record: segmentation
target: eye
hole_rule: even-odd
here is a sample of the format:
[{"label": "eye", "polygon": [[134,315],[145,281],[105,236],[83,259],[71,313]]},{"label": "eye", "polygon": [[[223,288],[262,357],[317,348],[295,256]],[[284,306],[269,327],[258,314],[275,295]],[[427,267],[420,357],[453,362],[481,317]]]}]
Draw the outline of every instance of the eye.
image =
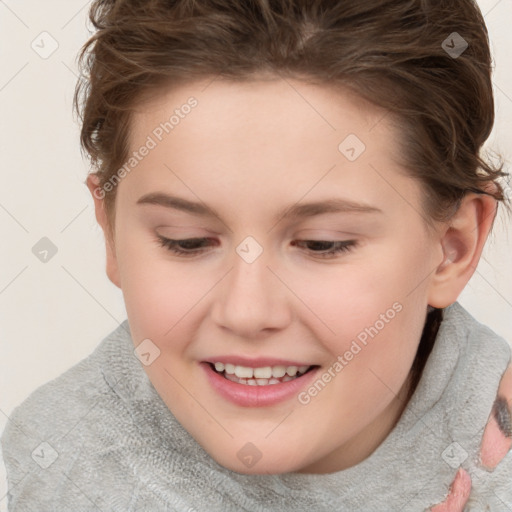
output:
[{"label": "eye", "polygon": [[[356,244],[356,240],[340,241],[332,241],[310,240],[300,240],[298,241],[293,241],[291,245],[308,245],[320,250],[321,251],[312,249],[313,254],[317,257],[325,258],[332,257],[339,253],[348,252],[354,248]],[[327,247],[331,246],[330,249]]]},{"label": "eye", "polygon": [[203,250],[197,250],[203,248],[210,239],[206,238],[195,238],[179,240],[175,240],[166,238],[159,235],[157,237],[161,245],[170,251],[176,254],[184,256],[192,256],[204,252]]},{"label": "eye", "polygon": [[[325,258],[333,257],[340,253],[348,252],[354,248],[357,244],[356,240],[338,241],[306,240],[299,240],[297,241],[292,241],[291,245],[301,247],[305,246],[309,247],[310,252],[316,257]],[[205,238],[195,238],[179,240],[170,239],[157,235],[160,245],[175,254],[186,257],[194,256],[203,253],[213,239]]]}]

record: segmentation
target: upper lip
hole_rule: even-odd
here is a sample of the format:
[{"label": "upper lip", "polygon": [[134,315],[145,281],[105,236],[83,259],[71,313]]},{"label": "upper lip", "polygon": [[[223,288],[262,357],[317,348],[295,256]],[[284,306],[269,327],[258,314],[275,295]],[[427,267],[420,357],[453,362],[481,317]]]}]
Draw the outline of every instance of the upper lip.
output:
[{"label": "upper lip", "polygon": [[309,362],[302,362],[285,359],[265,357],[255,358],[250,358],[242,356],[224,355],[219,355],[221,356],[211,357],[204,361],[213,364],[217,362],[228,363],[238,366],[242,366],[251,368],[255,368],[271,366],[295,366],[299,367],[304,366],[314,366]]}]

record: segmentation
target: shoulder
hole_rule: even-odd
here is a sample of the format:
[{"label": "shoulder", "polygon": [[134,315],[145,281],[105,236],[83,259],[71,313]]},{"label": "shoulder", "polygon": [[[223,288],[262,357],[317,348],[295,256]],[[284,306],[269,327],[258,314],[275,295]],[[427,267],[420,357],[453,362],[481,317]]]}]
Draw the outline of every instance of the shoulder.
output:
[{"label": "shoulder", "polygon": [[16,407],[10,416],[2,437],[2,443],[8,452],[11,445],[10,441],[25,439],[35,436],[35,438],[58,439],[66,437],[74,421],[84,420],[94,408],[100,407],[108,400],[116,400],[116,385],[126,372],[127,361],[133,358],[133,349],[127,321],[125,321],[103,339],[91,354],[54,379],[44,384],[31,393],[21,404]]},{"label": "shoulder", "polygon": [[461,351],[461,355],[464,359],[473,358],[480,358],[486,353],[489,360],[510,360],[511,354],[511,348],[509,343],[502,337],[497,334],[488,326],[482,323],[476,318],[457,301],[444,310],[444,317],[441,325],[443,329],[448,329],[450,339],[458,344]]},{"label": "shoulder", "polygon": [[82,419],[94,405],[98,396],[108,392],[108,387],[102,376],[101,368],[96,357],[92,354],[59,376],[36,389],[19,405],[14,409],[9,418],[1,439],[4,457],[9,462],[15,462],[14,459],[25,459],[28,451],[28,455],[41,444],[49,444],[50,440],[64,439],[74,422]]},{"label": "shoulder", "polygon": [[84,474],[95,466],[94,459],[98,460],[104,450],[111,445],[116,423],[120,425],[127,414],[126,409],[114,390],[105,369],[117,341],[113,332],[98,345],[95,351],[58,377],[38,388],[13,411],[9,418],[1,438],[2,453],[8,479],[10,507],[17,505],[23,507],[29,503],[43,503],[46,497],[49,502],[67,486],[73,488],[72,483],[69,479],[76,467],[83,466],[86,460],[89,467],[80,469]]}]

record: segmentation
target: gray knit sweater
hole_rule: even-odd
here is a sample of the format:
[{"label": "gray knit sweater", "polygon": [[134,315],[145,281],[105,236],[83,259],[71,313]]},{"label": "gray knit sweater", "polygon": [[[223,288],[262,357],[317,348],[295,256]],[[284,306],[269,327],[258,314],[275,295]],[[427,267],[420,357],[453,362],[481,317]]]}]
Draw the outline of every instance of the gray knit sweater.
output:
[{"label": "gray knit sweater", "polygon": [[177,511],[181,512],[300,511],[422,511],[444,500],[460,464],[472,475],[471,499],[464,510],[512,511],[512,451],[491,472],[479,466],[478,455],[482,433],[492,409],[500,379],[510,361],[510,349],[507,342],[479,323],[456,302],[445,310],[445,316],[419,385],[396,426],[374,453],[356,466],[331,474],[242,475],[218,465],[174,418],[153,387],[134,353],[127,319],[103,340],[92,354],[57,378],[39,388],[13,412],[1,440],[9,487],[9,510],[15,512],[80,511]]}]

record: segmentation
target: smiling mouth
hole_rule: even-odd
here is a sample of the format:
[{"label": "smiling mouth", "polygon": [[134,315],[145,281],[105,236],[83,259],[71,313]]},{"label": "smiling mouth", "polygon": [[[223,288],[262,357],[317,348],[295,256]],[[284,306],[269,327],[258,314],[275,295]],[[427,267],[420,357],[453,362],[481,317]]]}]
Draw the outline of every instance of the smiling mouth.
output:
[{"label": "smiling mouth", "polygon": [[282,383],[298,379],[310,371],[317,367],[317,365],[303,366],[270,366],[255,368],[240,366],[227,363],[218,362],[214,363],[209,363],[210,367],[218,374],[231,381],[240,384],[252,386],[264,386]]}]

